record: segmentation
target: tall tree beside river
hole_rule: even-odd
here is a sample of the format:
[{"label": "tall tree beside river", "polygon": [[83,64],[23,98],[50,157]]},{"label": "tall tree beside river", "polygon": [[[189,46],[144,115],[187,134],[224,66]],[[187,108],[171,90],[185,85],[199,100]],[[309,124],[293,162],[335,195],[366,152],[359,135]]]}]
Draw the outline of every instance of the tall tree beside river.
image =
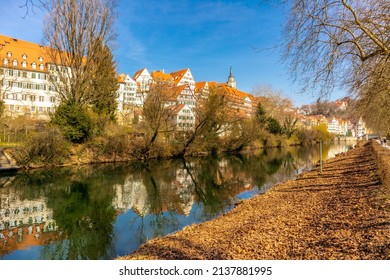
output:
[{"label": "tall tree beside river", "polygon": [[116,106],[116,97],[115,93],[117,89],[115,65],[111,53],[111,47],[115,37],[113,27],[116,16],[116,0],[52,0],[44,5],[49,12],[44,33],[47,42],[50,48],[48,55],[53,64],[50,65],[50,80],[59,94],[62,104],[69,104],[76,105],[80,110],[84,110],[91,105],[100,115],[104,113],[111,115]]}]

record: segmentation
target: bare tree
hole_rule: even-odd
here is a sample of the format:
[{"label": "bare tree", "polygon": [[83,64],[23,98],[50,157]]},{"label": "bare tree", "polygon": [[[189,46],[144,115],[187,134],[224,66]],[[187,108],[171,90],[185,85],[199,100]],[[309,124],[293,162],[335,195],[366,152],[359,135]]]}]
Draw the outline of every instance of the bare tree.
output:
[{"label": "bare tree", "polygon": [[145,133],[144,142],[136,144],[140,147],[135,150],[135,156],[140,159],[146,161],[155,156],[156,149],[158,150],[156,143],[160,134],[167,134],[173,132],[175,129],[175,124],[172,118],[175,113],[175,105],[170,106],[167,101],[172,93],[172,87],[170,86],[158,84],[154,84],[150,88],[142,108],[142,121],[136,125],[136,131]]},{"label": "bare tree", "polygon": [[36,9],[41,9],[41,10],[45,8],[47,4],[47,1],[39,0],[24,0],[19,4],[19,8],[25,9],[25,15],[22,17],[25,18],[30,14],[31,11],[34,15]]},{"label": "bare tree", "polygon": [[293,76],[302,82],[305,88],[318,89],[320,94],[326,94],[331,92],[336,85],[346,86],[350,91],[359,92],[362,80],[368,79],[372,72],[367,70],[389,63],[390,55],[390,6],[388,0],[295,0],[291,2],[283,1],[290,6],[290,11],[286,26],[286,32],[285,59],[290,63]]},{"label": "bare tree", "polygon": [[[181,151],[180,150],[180,155],[184,155],[192,144],[199,138],[205,138],[209,134],[220,134],[223,127],[228,122],[227,117],[227,102],[223,95],[219,93],[217,87],[212,87],[207,97],[203,98],[199,98],[197,101],[197,106],[194,110],[195,114],[195,126],[192,130],[188,130],[183,141],[183,147]],[[230,123],[233,123],[232,119]]]},{"label": "bare tree", "polygon": [[96,98],[96,92],[100,92],[96,87],[96,79],[101,79],[96,74],[98,70],[95,68],[100,67],[98,58],[106,53],[109,48],[115,37],[113,26],[116,17],[115,10],[117,0],[53,0],[46,6],[49,10],[49,17],[46,22],[45,37],[50,47],[48,55],[49,55],[53,64],[51,66],[51,77],[52,81],[63,101],[72,102],[80,106],[87,105]]}]

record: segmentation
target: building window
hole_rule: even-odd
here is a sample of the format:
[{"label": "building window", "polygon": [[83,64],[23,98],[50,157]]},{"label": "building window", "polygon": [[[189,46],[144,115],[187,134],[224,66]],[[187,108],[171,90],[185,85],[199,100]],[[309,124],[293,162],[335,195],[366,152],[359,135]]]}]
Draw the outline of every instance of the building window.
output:
[{"label": "building window", "polygon": [[40,102],[44,102],[44,96],[39,96],[39,100]]},{"label": "building window", "polygon": [[39,112],[43,112],[44,108],[43,107],[39,107]]},{"label": "building window", "polygon": [[23,60],[26,60],[27,59],[27,55],[25,54],[22,55]]},{"label": "building window", "polygon": [[39,57],[39,61],[42,62],[43,61],[43,57],[41,57],[43,56]]},{"label": "building window", "polygon": [[46,109],[49,114],[51,112],[51,108],[50,107],[46,107],[48,108]]},{"label": "building window", "polygon": [[16,59],[14,60],[13,61],[13,65],[15,68],[18,64],[18,63]]},{"label": "building window", "polygon": [[32,95],[31,94],[30,99],[33,103],[34,102],[36,101],[36,96]]},{"label": "building window", "polygon": [[36,69],[37,64],[34,62],[32,64],[32,68],[35,69]]},{"label": "building window", "polygon": [[4,62],[3,60],[4,65],[8,65],[8,58],[4,58]]},{"label": "building window", "polygon": [[22,67],[25,68],[27,67],[27,62],[25,61],[22,62]]},{"label": "building window", "polygon": [[55,97],[50,97],[50,102],[55,103],[56,99],[55,101]]},{"label": "building window", "polygon": [[23,71],[25,72],[22,72],[22,76],[23,78],[27,78],[27,72]]},{"label": "building window", "polygon": [[10,105],[10,110],[13,111],[14,109],[14,105]]},{"label": "building window", "polygon": [[11,51],[10,53],[9,51],[7,54],[8,57],[11,57],[12,55]]},{"label": "building window", "polygon": [[31,76],[31,78],[35,79],[36,77],[36,73],[32,73]]},{"label": "building window", "polygon": [[27,99],[27,95],[25,94],[22,95],[22,100],[26,101]]},{"label": "building window", "polygon": [[31,106],[31,112],[35,112],[36,111],[36,107],[35,106]]},{"label": "building window", "polygon": [[40,70],[44,70],[44,64],[40,64]]}]

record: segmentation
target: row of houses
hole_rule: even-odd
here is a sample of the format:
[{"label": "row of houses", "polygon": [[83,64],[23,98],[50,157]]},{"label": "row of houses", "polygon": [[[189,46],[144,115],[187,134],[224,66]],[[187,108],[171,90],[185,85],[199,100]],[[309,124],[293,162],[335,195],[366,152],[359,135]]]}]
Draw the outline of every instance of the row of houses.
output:
[{"label": "row of houses", "polygon": [[346,120],[339,118],[334,117],[330,118],[326,118],[325,116],[321,115],[298,115],[298,118],[301,124],[307,127],[311,127],[323,125],[327,128],[328,132],[333,134],[337,136],[348,136],[360,138],[367,134],[372,133],[370,131],[361,117],[357,121]]},{"label": "row of houses", "polygon": [[[199,101],[208,95],[212,87],[216,87],[219,93],[226,97],[228,107],[235,113],[244,116],[252,116],[256,103],[256,98],[252,95],[237,89],[235,80],[231,68],[227,82],[222,83],[203,81],[196,82],[189,68],[183,69],[170,73],[166,73],[162,70],[152,71],[145,68],[137,71],[132,75],[126,74],[118,74],[117,107],[118,116],[128,116],[132,117],[137,113],[142,115],[142,108],[151,88],[158,86],[163,86],[162,96],[166,107],[172,109],[177,128],[190,129],[195,125],[195,114],[194,109]],[[51,81],[53,69],[53,63],[48,55],[50,48],[41,45],[6,36],[0,35],[0,80],[1,92],[5,107],[6,115],[13,117],[24,115],[28,115],[41,119],[48,119],[51,113],[55,111],[60,102],[60,97]]]}]

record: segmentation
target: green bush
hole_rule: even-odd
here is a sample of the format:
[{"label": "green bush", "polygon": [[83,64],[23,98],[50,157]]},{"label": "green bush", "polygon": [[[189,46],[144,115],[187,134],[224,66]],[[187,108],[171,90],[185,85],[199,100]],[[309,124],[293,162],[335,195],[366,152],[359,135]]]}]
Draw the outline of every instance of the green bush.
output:
[{"label": "green bush", "polygon": [[65,137],[70,141],[74,143],[82,143],[86,141],[92,134],[93,130],[93,122],[91,118],[85,110],[76,104],[72,102],[62,104],[58,107],[54,116],[50,123],[58,126],[62,131]]}]

